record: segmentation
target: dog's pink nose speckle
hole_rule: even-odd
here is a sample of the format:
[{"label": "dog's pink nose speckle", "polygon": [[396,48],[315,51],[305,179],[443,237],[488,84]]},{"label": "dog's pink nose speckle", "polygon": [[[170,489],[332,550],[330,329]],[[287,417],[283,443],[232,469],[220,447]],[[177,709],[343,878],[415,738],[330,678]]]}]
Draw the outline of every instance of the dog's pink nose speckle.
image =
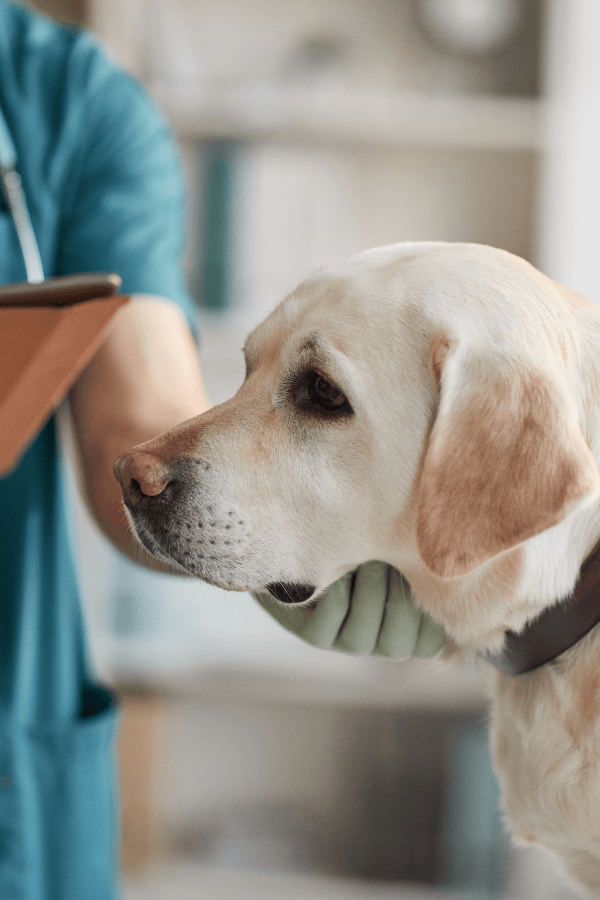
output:
[{"label": "dog's pink nose speckle", "polygon": [[145,497],[154,497],[160,495],[171,481],[171,474],[164,461],[148,452],[140,451],[133,451],[118,458],[114,464],[113,470],[117,479],[121,486],[125,502],[133,506],[137,504]]}]

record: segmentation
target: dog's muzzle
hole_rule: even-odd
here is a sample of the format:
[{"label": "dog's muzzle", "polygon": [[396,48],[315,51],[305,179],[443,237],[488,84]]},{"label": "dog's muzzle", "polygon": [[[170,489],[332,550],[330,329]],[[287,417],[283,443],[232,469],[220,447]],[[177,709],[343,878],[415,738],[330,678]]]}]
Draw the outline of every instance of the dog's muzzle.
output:
[{"label": "dog's muzzle", "polygon": [[[148,551],[157,558],[168,563],[175,563],[201,579],[228,589],[248,590],[247,569],[240,547],[247,538],[247,526],[243,514],[235,515],[234,510],[227,507],[219,512],[215,511],[210,504],[199,506],[195,504],[189,484],[199,485],[208,468],[206,464],[180,461],[172,466],[153,454],[134,450],[118,459],[114,465],[114,473],[121,487],[124,503],[138,538]],[[315,585],[279,580],[266,584],[266,588],[275,599],[287,605],[305,604],[317,590]],[[197,466],[202,466],[202,472],[198,472]]]}]

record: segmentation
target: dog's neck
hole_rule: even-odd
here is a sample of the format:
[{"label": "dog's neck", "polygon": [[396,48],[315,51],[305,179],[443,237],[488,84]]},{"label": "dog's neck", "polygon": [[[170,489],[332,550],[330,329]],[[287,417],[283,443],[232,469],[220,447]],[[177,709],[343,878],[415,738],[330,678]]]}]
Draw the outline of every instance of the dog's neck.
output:
[{"label": "dog's neck", "polygon": [[600,501],[595,501],[591,506],[550,530],[498,557],[469,575],[455,579],[442,579],[429,572],[417,558],[403,561],[404,567],[390,560],[407,577],[417,603],[436,620],[443,624],[454,645],[463,652],[482,656],[497,656],[505,649],[507,633],[520,634],[549,610],[559,605],[561,600],[572,597],[578,584],[587,589],[589,579],[582,580],[580,576],[585,564],[600,546]]},{"label": "dog's neck", "polygon": [[600,622],[600,541],[582,567],[580,577],[572,595],[545,610],[538,618],[527,624],[520,633],[506,632],[503,649],[499,652],[485,654],[485,658],[503,673],[513,677],[530,672],[552,661],[575,645]]}]

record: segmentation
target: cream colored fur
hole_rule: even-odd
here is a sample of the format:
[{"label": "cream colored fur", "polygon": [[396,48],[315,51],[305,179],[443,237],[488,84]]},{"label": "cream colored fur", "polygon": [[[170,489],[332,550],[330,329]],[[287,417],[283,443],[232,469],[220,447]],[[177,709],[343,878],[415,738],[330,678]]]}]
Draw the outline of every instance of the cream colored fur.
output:
[{"label": "cream colored fur", "polygon": [[[502,251],[476,245],[421,243],[378,248],[322,271],[301,285],[250,335],[245,348],[249,375],[235,398],[137,450],[136,464],[149,494],[155,479],[166,481],[173,471],[187,482],[188,497],[163,531],[147,523],[146,543],[204,579],[232,590],[260,589],[270,582],[310,583],[322,590],[345,572],[372,558],[388,562],[406,575],[418,605],[443,624],[453,644],[465,653],[500,649],[506,629],[515,631],[574,588],[581,565],[600,538],[600,311],[592,302],[546,278],[524,261]],[[592,897],[600,897],[600,631],[596,629],[557,661],[518,679],[495,675],[491,722],[492,747],[507,817],[516,839],[554,849],[575,883]],[[317,417],[300,408],[290,387],[299,371],[315,370],[349,399],[354,414],[337,418]],[[204,515],[203,535],[184,538],[185,527]]]}]

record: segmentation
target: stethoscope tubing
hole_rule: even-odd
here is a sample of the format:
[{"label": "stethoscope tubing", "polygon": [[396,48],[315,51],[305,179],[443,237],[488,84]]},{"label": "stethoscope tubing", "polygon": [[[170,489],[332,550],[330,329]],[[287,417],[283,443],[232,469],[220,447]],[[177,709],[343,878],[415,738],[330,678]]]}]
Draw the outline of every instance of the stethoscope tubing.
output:
[{"label": "stethoscope tubing", "polygon": [[32,225],[20,176],[17,169],[17,155],[15,146],[4,116],[0,108],[0,181],[5,199],[14,224],[25,265],[27,281],[33,284],[44,282],[43,267],[38,245]]}]

